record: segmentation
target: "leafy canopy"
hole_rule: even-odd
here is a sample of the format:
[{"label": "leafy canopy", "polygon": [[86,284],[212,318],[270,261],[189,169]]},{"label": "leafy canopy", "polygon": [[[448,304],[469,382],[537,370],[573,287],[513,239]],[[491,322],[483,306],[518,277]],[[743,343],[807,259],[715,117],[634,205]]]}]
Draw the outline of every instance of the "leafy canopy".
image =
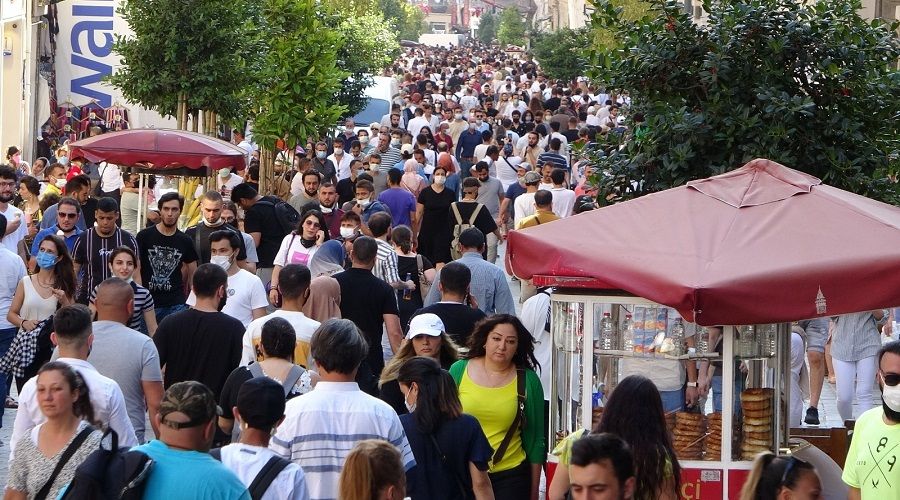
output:
[{"label": "leafy canopy", "polygon": [[885,201],[900,203],[900,186],[894,181],[900,165],[900,73],[896,69],[900,48],[895,26],[860,18],[858,0],[821,0],[812,4],[788,0],[727,0],[703,5],[710,14],[707,26],[695,25],[684,13],[681,3],[653,0],[651,13],[636,23],[622,19],[621,10],[606,0],[598,0],[591,27],[613,31],[621,46],[593,48],[591,54],[594,76],[609,83],[610,88],[629,90],[636,111],[647,115],[640,139],[626,142],[625,147],[595,161],[602,171],[601,196],[635,197],[733,169],[754,158],[763,157],[809,173],[834,186]]},{"label": "leafy canopy", "polygon": [[532,43],[532,52],[543,70],[550,78],[568,81],[572,81],[577,77],[587,74],[588,62],[583,49],[588,45],[589,33],[587,29],[574,30],[570,28],[563,28],[552,32],[535,34]]},{"label": "leafy canopy", "polygon": [[512,7],[508,7],[503,10],[499,17],[499,23],[497,33],[497,38],[502,45],[510,44],[520,46],[524,46],[526,42],[526,35],[527,27],[524,19],[521,13],[516,9]]},{"label": "leafy canopy", "polygon": [[345,116],[354,116],[368,104],[363,91],[372,84],[372,76],[381,73],[383,69],[390,65],[400,53],[400,47],[397,38],[380,14],[367,13],[360,15],[339,17],[336,13],[327,18],[336,26],[340,36],[341,46],[337,56],[337,66],[350,77],[344,79],[336,96],[337,101],[346,108]]},{"label": "leafy canopy", "polygon": [[498,20],[498,16],[489,12],[485,12],[480,16],[476,35],[479,40],[484,43],[491,43],[497,36]]}]

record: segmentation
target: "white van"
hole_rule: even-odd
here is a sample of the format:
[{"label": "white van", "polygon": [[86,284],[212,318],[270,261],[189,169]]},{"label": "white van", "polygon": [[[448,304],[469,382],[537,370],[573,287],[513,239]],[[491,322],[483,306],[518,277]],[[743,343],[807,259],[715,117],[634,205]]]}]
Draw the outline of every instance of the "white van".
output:
[{"label": "white van", "polygon": [[[356,132],[361,128],[368,128],[371,123],[380,122],[383,116],[389,113],[391,104],[399,93],[399,86],[397,81],[393,77],[378,76],[374,76],[372,85],[364,90],[364,95],[369,99],[364,109],[352,117],[356,126]],[[343,122],[339,128],[343,131]]]}]

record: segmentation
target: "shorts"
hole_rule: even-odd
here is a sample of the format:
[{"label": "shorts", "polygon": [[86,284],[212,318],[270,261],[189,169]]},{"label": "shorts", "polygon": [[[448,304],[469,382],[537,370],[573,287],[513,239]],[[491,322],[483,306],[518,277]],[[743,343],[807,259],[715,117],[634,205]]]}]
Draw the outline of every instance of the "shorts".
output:
[{"label": "shorts", "polygon": [[829,318],[817,318],[815,319],[800,321],[799,324],[805,330],[807,343],[807,352],[812,351],[824,353],[829,331]]}]

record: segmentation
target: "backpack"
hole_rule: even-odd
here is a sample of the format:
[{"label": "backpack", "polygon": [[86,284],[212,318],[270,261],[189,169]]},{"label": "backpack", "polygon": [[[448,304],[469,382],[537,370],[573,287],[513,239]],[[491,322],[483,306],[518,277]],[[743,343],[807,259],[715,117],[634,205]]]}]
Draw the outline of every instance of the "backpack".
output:
[{"label": "backpack", "polygon": [[282,200],[274,203],[266,200],[260,200],[256,203],[274,207],[275,216],[282,230],[282,237],[290,233],[299,227],[300,219],[300,214],[295,208],[288,203]]},{"label": "backpack", "polygon": [[[98,499],[121,500],[138,500],[142,498],[146,480],[149,476],[154,462],[149,456],[141,451],[118,447],[117,433],[109,428],[104,434],[98,449],[93,452],[76,468],[74,476],[61,499],[68,500]],[[108,438],[111,444],[108,449],[104,444]]]},{"label": "backpack", "polygon": [[[249,494],[252,500],[260,500],[277,477],[290,463],[292,462],[279,456],[275,455],[267,461],[248,487]],[[215,448],[208,451],[212,457],[221,462],[221,448]]]},{"label": "backpack", "polygon": [[464,223],[458,208],[458,203],[456,202],[451,205],[451,209],[456,220],[456,224],[453,229],[452,234],[452,238],[450,244],[451,255],[454,260],[459,259],[462,255],[458,249],[459,237],[464,230],[475,227],[475,222],[479,213],[483,206],[479,202],[466,223]]},{"label": "backpack", "polygon": [[[302,367],[294,364],[291,368],[283,383],[282,384],[285,396],[286,398],[290,393],[291,389],[297,384],[306,370]],[[266,377],[259,363],[253,363],[247,366],[248,370],[253,378]]]}]

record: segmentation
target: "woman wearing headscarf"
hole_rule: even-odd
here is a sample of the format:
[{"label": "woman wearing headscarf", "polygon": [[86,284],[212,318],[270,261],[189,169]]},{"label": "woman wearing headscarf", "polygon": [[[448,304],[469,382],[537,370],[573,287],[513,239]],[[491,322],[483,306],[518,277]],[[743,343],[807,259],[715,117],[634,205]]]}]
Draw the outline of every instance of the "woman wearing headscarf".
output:
[{"label": "woman wearing headscarf", "polygon": [[310,284],[309,295],[302,308],[303,313],[308,317],[317,321],[322,322],[331,318],[341,318],[340,307],[340,287],[338,283],[332,276],[344,270],[343,265],[346,255],[342,243],[336,240],[329,240],[322,244],[310,260],[309,267],[313,278]]},{"label": "woman wearing headscarf", "polygon": [[416,198],[427,185],[426,181],[417,173],[420,168],[420,164],[414,159],[408,159],[404,164],[404,173],[401,179],[400,185],[411,192]]},{"label": "woman wearing headscarf", "polygon": [[461,183],[459,175],[456,171],[456,165],[454,164],[454,160],[450,153],[444,152],[438,155],[437,165],[445,170],[446,174],[446,180],[444,185],[445,189],[449,189],[451,191],[458,197]]}]

